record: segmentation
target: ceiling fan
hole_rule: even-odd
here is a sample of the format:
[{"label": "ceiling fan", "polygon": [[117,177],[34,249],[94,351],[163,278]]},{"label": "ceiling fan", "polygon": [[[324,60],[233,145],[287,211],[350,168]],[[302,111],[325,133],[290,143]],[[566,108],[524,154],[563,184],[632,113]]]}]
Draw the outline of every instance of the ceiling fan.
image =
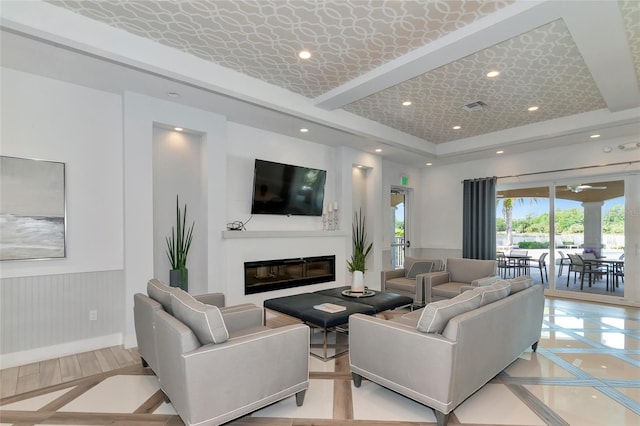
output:
[{"label": "ceiling fan", "polygon": [[567,190],[569,190],[575,193],[578,193],[583,191],[584,190],[589,190],[593,189],[598,190],[603,190],[608,188],[605,186],[594,186],[585,184],[581,184],[579,185],[568,185],[566,186]]}]

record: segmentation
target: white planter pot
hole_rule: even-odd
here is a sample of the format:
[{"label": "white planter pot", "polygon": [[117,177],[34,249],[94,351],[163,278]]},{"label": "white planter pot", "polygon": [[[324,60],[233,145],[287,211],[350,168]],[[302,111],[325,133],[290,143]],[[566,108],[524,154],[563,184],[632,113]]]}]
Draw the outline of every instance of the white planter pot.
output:
[{"label": "white planter pot", "polygon": [[353,271],[351,291],[363,291],[364,289],[364,275],[362,271]]}]

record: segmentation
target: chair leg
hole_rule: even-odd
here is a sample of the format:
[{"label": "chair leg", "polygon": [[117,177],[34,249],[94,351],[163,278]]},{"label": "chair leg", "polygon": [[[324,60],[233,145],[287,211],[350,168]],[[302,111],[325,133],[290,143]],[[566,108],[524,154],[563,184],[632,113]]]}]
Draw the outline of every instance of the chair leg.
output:
[{"label": "chair leg", "polygon": [[296,405],[300,408],[303,404],[306,392],[306,389],[296,393]]},{"label": "chair leg", "polygon": [[362,376],[358,374],[352,372],[352,377],[354,384],[355,387],[358,388],[361,386]]},{"label": "chair leg", "polygon": [[437,426],[446,426],[447,422],[448,422],[449,414],[445,414],[437,410],[434,410],[437,422]]}]

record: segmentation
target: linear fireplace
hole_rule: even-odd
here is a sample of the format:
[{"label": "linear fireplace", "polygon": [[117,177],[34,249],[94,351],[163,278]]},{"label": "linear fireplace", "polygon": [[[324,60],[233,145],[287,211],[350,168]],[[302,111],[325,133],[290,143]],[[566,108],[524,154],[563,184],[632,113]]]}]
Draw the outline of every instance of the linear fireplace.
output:
[{"label": "linear fireplace", "polygon": [[335,281],[335,255],[323,256],[244,262],[245,280],[245,294],[252,294],[319,283]]}]

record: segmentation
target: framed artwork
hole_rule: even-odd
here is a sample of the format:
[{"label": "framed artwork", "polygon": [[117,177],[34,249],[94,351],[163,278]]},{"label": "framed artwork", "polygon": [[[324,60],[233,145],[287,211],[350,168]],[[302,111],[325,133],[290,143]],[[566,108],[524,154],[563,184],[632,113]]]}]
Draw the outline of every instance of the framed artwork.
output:
[{"label": "framed artwork", "polygon": [[0,156],[0,261],[15,260],[64,258],[66,254],[65,179],[65,163],[4,156]]}]

